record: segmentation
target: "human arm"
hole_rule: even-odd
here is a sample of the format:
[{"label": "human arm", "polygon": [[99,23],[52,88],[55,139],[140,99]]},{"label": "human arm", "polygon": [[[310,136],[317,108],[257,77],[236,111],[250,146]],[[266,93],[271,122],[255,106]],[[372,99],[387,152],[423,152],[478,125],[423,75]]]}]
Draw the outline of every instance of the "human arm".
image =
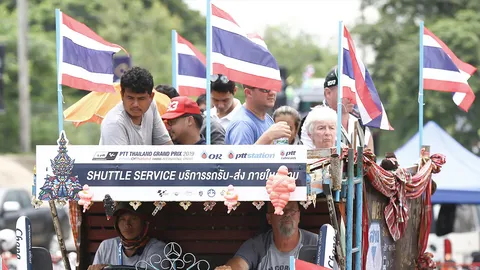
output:
[{"label": "human arm", "polygon": [[225,143],[225,130],[221,124],[216,120],[213,119],[215,118],[211,118],[211,138],[212,144],[217,145],[224,145]]},{"label": "human arm", "polygon": [[291,129],[290,128],[286,122],[281,121],[272,125],[267,131],[265,131],[255,143],[256,144],[261,145],[265,145],[272,144],[274,140],[282,138],[289,138],[291,133]]},{"label": "human arm", "polygon": [[225,265],[221,266],[215,268],[215,270],[249,270],[249,267],[247,263],[243,258],[239,257],[234,257],[228,261]]},{"label": "human arm", "polygon": [[223,266],[227,268],[218,268],[225,270],[231,269],[232,270],[240,270],[257,269],[261,259],[266,253],[268,248],[266,245],[267,240],[272,239],[263,234],[250,239],[243,243],[232,259],[231,259]]},{"label": "human arm", "polygon": [[104,268],[104,267],[108,265],[105,261],[106,254],[105,253],[105,247],[106,249],[105,241],[103,241],[99,246],[95,255],[93,263],[88,268],[88,270],[100,270]]},{"label": "human arm", "polygon": [[152,103],[150,107],[150,111],[151,109],[153,113],[153,128],[152,141],[153,145],[173,145],[173,143],[171,139],[163,121],[160,115],[155,101],[152,101]]},{"label": "human arm", "polygon": [[[211,144],[214,145],[223,145],[225,144],[225,140],[226,134],[225,130],[223,127],[215,118],[211,117],[210,119],[211,129]],[[203,122],[201,130],[201,134],[206,138],[206,117],[204,116]]]},{"label": "human arm", "polygon": [[121,124],[116,122],[112,122],[110,123],[106,123],[101,125],[101,132],[100,145],[129,145],[129,140],[125,127]]}]

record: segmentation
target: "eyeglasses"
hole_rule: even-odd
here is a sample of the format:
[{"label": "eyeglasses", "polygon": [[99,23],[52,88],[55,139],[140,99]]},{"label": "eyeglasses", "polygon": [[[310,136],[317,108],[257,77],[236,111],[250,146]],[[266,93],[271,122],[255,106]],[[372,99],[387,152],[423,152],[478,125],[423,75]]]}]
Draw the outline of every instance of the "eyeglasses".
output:
[{"label": "eyeglasses", "polygon": [[271,93],[271,90],[259,89],[258,87],[257,90],[263,93],[267,94]]},{"label": "eyeglasses", "polygon": [[210,76],[210,81],[213,83],[217,82],[219,79],[222,83],[226,84],[230,81],[229,80],[225,75],[214,74]]}]

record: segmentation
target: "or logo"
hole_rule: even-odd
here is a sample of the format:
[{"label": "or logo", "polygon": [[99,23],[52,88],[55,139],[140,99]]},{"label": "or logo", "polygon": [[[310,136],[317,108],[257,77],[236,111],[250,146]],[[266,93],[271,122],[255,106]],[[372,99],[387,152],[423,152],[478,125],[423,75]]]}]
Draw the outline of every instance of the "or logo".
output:
[{"label": "or logo", "polygon": [[220,194],[222,196],[224,196],[226,192],[225,190],[222,190]]},{"label": "or logo", "polygon": [[285,154],[286,153],[282,150],[280,153],[281,156],[283,157]]},{"label": "or logo", "polygon": [[108,152],[108,153],[105,159],[108,160],[115,160],[118,154],[118,152]]},{"label": "or logo", "polygon": [[160,190],[157,192],[161,198],[162,197],[165,195],[166,195],[166,190]]},{"label": "or logo", "polygon": [[199,195],[200,197],[203,196],[203,191],[199,191]]},{"label": "or logo", "polygon": [[231,150],[228,156],[229,159],[233,159],[234,158],[234,154]]},{"label": "or logo", "polygon": [[202,159],[222,159],[222,155],[221,153],[219,154],[207,154],[205,151],[201,153],[203,154],[201,155]]},{"label": "or logo", "polygon": [[176,192],[174,193],[176,197],[177,196],[179,195],[179,192]]},{"label": "or logo", "polygon": [[213,197],[217,194],[216,193],[214,189],[209,189],[207,193],[207,194],[209,197]]}]

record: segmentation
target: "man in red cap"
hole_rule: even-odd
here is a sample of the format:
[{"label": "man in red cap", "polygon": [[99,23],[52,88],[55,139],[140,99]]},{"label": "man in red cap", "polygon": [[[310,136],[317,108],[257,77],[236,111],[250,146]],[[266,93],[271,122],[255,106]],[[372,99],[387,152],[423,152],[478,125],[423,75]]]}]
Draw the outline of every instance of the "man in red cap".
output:
[{"label": "man in red cap", "polygon": [[166,127],[171,137],[175,144],[184,145],[204,145],[206,144],[205,140],[201,134],[200,131],[203,121],[203,117],[200,109],[197,103],[191,99],[185,96],[179,96],[172,99],[171,100],[166,113],[162,117],[167,123]]},{"label": "man in red cap", "polygon": [[[88,270],[100,270],[109,265],[116,265],[135,266],[144,267],[147,265],[143,262],[149,262],[150,258],[155,255],[163,259],[164,253],[165,243],[148,236],[149,224],[148,218],[150,215],[147,205],[142,204],[136,211],[128,202],[119,202],[114,213],[115,221],[115,228],[119,236],[114,238],[104,240],[100,245],[97,251],[92,265],[88,266]],[[160,268],[160,261],[153,266]]]}]

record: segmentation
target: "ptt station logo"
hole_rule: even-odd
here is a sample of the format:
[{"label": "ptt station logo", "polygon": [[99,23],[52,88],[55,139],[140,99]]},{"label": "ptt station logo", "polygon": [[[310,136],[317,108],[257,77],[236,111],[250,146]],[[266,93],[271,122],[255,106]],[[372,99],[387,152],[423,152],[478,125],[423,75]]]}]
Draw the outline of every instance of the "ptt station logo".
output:
[{"label": "ptt station logo", "polygon": [[271,153],[264,153],[266,152],[260,153],[235,153],[231,151],[228,156],[229,159],[272,159],[275,157],[275,154]]}]

